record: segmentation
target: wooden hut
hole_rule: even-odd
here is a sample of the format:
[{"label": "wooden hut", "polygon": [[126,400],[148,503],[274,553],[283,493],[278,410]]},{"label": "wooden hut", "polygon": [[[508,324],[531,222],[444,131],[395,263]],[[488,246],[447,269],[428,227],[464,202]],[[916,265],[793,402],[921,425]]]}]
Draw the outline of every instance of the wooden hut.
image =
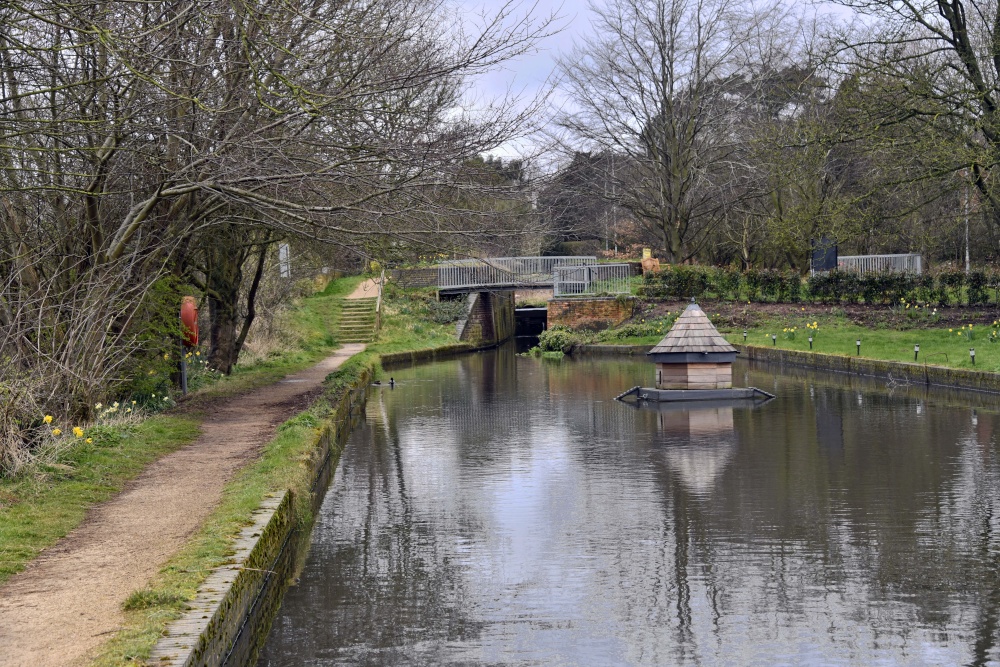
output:
[{"label": "wooden hut", "polygon": [[647,353],[656,365],[656,388],[667,390],[707,390],[732,388],[732,365],[738,351],[722,337],[704,312],[696,303],[692,303],[684,311],[664,338]]}]

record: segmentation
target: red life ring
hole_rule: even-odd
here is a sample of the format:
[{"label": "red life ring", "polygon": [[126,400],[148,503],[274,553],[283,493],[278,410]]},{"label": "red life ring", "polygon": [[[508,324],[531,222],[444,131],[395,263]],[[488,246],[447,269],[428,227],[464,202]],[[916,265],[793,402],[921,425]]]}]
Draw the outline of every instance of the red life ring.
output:
[{"label": "red life ring", "polygon": [[194,296],[184,296],[182,300],[180,316],[183,329],[182,334],[182,341],[185,347],[195,347],[198,343],[198,317],[197,302]]}]

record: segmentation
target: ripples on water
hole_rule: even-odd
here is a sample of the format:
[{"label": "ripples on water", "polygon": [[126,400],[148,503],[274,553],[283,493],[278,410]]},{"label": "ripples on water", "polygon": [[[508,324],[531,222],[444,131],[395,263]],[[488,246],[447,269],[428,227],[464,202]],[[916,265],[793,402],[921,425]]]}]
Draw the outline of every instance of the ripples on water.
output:
[{"label": "ripples on water", "polygon": [[312,547],[299,583],[289,590],[259,664],[264,665],[921,665],[998,664],[997,637],[1000,627],[1000,543],[997,539],[1000,479],[994,430],[1000,427],[997,399],[900,387],[889,393],[881,382],[777,368],[737,366],[736,384],[753,384],[780,396],[758,409],[640,410],[610,399],[626,387],[652,382],[652,364],[629,360],[546,362],[501,351],[394,372],[398,386],[376,390],[368,401],[366,422],[351,435],[314,530]]}]

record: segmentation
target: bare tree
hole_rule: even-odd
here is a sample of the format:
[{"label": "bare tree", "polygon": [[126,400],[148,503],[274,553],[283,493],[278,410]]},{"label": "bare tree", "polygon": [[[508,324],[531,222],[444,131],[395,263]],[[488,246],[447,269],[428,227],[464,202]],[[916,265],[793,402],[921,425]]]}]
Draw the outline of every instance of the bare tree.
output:
[{"label": "bare tree", "polygon": [[[94,398],[127,378],[118,360],[134,352],[144,294],[167,271],[188,276],[210,249],[215,258],[205,288],[229,299],[242,291],[233,285],[256,271],[222,266],[223,260],[235,263],[249,246],[258,259],[269,230],[356,248],[391,234],[406,239],[433,231],[436,239],[477,233],[455,215],[434,227],[441,188],[455,187],[456,166],[522,132],[531,111],[517,112],[510,99],[467,109],[469,79],[532,47],[547,28],[547,21],[516,15],[509,4],[470,32],[448,15],[440,0],[308,0],[296,3],[268,0],[234,4],[215,0],[188,0],[183,2],[15,0],[0,6],[0,383],[0,391],[11,391],[11,381],[29,394],[3,417],[0,458],[29,441],[44,407],[57,397],[66,413],[85,416]],[[241,335],[225,335],[231,359]]]},{"label": "bare tree", "polygon": [[695,255],[709,230],[726,214],[726,195],[739,190],[730,186],[734,174],[743,168],[739,148],[747,139],[740,115],[759,100],[753,82],[764,80],[767,72],[780,69],[795,41],[796,18],[778,5],[757,6],[733,0],[614,0],[605,6],[592,6],[596,33],[560,63],[561,83],[570,100],[560,122],[566,133],[564,141],[570,146],[622,155],[618,172],[620,204],[657,231],[668,261],[681,261]]},{"label": "bare tree", "polygon": [[1000,193],[997,189],[996,171],[1000,156],[1000,8],[994,0],[841,0],[864,18],[855,28],[840,35],[842,63],[863,99],[859,101],[855,136],[862,135],[873,151],[888,149],[907,152],[907,164],[919,157],[922,166],[899,175],[896,182],[910,184],[917,193],[910,209],[937,207],[943,198],[951,200],[953,222],[960,217],[957,203],[970,183],[983,205],[996,248],[1000,221]]}]

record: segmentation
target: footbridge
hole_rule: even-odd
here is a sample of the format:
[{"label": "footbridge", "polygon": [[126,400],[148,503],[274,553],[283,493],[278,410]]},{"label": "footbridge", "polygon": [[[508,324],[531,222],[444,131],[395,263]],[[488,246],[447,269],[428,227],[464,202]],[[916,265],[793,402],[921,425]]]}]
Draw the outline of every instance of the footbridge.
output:
[{"label": "footbridge", "polygon": [[[516,317],[514,306],[514,291],[518,289],[552,289],[555,297],[574,295],[630,293],[631,267],[627,264],[598,264],[595,256],[561,256],[557,257],[508,257],[453,260],[440,263],[436,268],[438,293],[446,297],[465,296],[467,305],[466,317],[457,324],[459,340],[487,346],[501,343],[515,335]],[[538,308],[529,313],[521,313],[534,321],[539,330],[545,326],[545,311],[538,313]]]},{"label": "footbridge", "polygon": [[553,287],[555,270],[559,267],[586,266],[598,264],[595,256],[559,256],[555,257],[513,257],[466,259],[445,261],[437,265],[437,287],[442,294],[461,294],[488,290],[541,289]]}]

